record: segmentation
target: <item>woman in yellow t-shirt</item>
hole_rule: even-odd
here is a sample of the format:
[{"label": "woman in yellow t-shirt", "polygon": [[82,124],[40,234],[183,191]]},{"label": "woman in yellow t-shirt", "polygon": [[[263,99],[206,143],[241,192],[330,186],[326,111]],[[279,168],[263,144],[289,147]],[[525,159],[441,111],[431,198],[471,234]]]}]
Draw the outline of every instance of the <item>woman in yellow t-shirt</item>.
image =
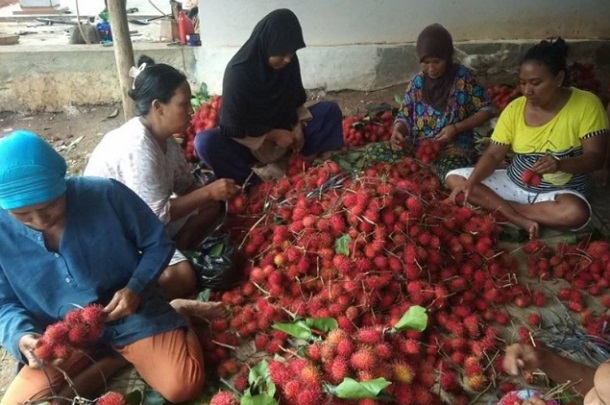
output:
[{"label": "woman in yellow t-shirt", "polygon": [[[511,222],[527,231],[531,239],[537,237],[540,225],[575,229],[588,224],[591,209],[586,199],[588,180],[588,174],[602,167],[608,134],[608,118],[600,101],[595,95],[568,86],[566,61],[567,45],[561,38],[554,41],[543,41],[530,49],[521,61],[519,77],[523,96],[513,101],[501,115],[493,134],[491,144],[474,168],[458,169],[447,173],[446,184],[452,190],[450,198],[454,201],[462,193],[468,202],[502,214]],[[507,170],[496,170],[511,149],[514,153],[514,158]]]}]

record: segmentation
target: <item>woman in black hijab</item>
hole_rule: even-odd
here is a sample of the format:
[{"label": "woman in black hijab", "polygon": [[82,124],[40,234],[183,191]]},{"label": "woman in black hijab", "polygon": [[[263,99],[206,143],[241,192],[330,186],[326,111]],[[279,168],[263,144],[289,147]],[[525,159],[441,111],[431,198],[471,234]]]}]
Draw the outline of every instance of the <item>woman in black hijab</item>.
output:
[{"label": "woman in black hijab", "polygon": [[294,13],[287,9],[279,9],[270,13],[256,25],[250,37],[231,60],[226,68],[223,82],[222,107],[220,115],[220,129],[204,131],[196,136],[195,145],[199,158],[221,178],[231,178],[241,185],[250,176],[252,165],[271,163],[291,152],[310,156],[326,151],[340,149],[343,145],[341,110],[335,102],[322,102],[305,109],[306,94],[302,84],[299,61],[296,51],[305,47],[300,23]]},{"label": "woman in black hijab", "polygon": [[422,71],[413,77],[408,84],[398,116],[394,126],[391,142],[391,146],[393,150],[409,149],[417,144],[420,139],[427,138],[443,143],[443,148],[433,166],[442,182],[446,174],[450,170],[472,165],[474,156],[474,128],[483,124],[493,117],[493,109],[485,89],[478,85],[472,71],[463,65],[454,63],[453,58],[454,49],[451,35],[441,24],[432,24],[425,28],[418,36],[416,47],[416,53],[421,65]]}]

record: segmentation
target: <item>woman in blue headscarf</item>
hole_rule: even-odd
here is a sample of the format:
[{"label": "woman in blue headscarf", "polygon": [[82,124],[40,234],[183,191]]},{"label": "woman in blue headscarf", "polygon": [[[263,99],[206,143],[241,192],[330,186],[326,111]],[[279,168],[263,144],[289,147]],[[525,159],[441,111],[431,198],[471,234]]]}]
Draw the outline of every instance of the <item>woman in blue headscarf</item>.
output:
[{"label": "woman in blue headscarf", "polygon": [[71,308],[95,303],[104,306],[106,325],[100,343],[123,356],[106,358],[93,367],[87,357],[76,352],[63,360],[61,368],[73,378],[80,396],[90,395],[103,384],[98,371],[110,374],[125,364],[124,359],[133,364],[144,379],[170,402],[181,402],[195,398],[203,386],[204,377],[202,352],[196,334],[187,327],[185,319],[164,300],[157,288],[157,279],[173,255],[174,247],[162,224],[145,203],[128,188],[117,181],[97,178],[65,178],[66,162],[49,144],[33,133],[18,130],[0,140],[0,303],[0,344],[25,365],[5,393],[0,405],[20,403],[45,397],[54,392],[61,396],[73,395],[60,372],[51,367],[45,367],[53,387],[49,387],[47,380],[33,351],[39,343],[39,337],[47,326],[62,319]]}]

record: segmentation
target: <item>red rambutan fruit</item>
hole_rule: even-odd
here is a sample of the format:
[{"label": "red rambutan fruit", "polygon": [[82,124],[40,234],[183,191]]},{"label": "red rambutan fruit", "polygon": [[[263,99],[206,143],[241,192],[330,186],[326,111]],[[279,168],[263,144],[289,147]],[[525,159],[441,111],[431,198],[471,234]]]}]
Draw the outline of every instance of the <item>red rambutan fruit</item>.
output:
[{"label": "red rambutan fruit", "polygon": [[39,345],[34,349],[34,353],[42,362],[48,362],[54,359],[55,348],[54,345],[49,343],[45,341],[40,341]]},{"label": "red rambutan fruit", "polygon": [[89,329],[86,324],[82,323],[72,324],[70,329],[68,333],[68,339],[71,344],[75,346],[79,347],[83,345],[88,341],[89,333]]},{"label": "red rambutan fruit", "polygon": [[90,304],[83,308],[81,313],[82,318],[88,325],[92,325],[103,324],[106,317],[106,313],[104,311],[104,307],[98,304]]},{"label": "red rambutan fruit", "polygon": [[54,347],[54,351],[53,358],[58,359],[67,359],[72,355],[73,349],[68,346],[64,344],[56,344]]},{"label": "red rambutan fruit", "polygon": [[352,355],[355,350],[356,346],[355,345],[352,341],[351,338],[347,337],[347,338],[341,340],[337,343],[336,347],[336,351],[337,355],[338,355],[348,358]]},{"label": "red rambutan fruit", "polygon": [[382,342],[382,330],[375,328],[368,327],[370,328],[363,328],[359,330],[356,334],[356,339],[359,343],[364,344],[371,345],[375,345]]},{"label": "red rambutan fruit", "polygon": [[388,344],[384,343],[381,343],[376,345],[374,350],[377,357],[382,360],[389,360],[393,355],[392,349],[391,348]]},{"label": "red rambutan fruit", "polygon": [[350,358],[350,365],[356,370],[372,370],[376,365],[376,358],[374,354],[373,350],[367,347],[360,347]]},{"label": "red rambutan fruit", "polygon": [[300,403],[296,400],[303,389],[303,385],[299,380],[294,379],[289,381],[284,385],[282,387],[282,391],[288,400],[292,403]]},{"label": "red rambutan fruit", "polygon": [[234,388],[239,392],[244,392],[249,386],[248,376],[246,373],[242,372],[242,373],[238,374],[236,378],[234,379],[233,384]]},{"label": "red rambutan fruit", "polygon": [[292,376],[288,370],[283,362],[277,361],[270,361],[269,364],[269,374],[273,382],[278,385],[282,386],[286,384],[291,380]]},{"label": "red rambutan fruit", "polygon": [[[126,403],[124,397],[119,393],[113,391],[109,391],[98,398],[96,402],[97,405],[125,405]],[[215,405],[233,405],[237,402],[231,403],[227,403],[223,402]]]},{"label": "red rambutan fruit", "polygon": [[297,397],[297,403],[300,405],[319,405],[321,397],[321,393],[319,387],[313,387],[311,386],[306,388],[299,393]]},{"label": "red rambutan fruit", "polygon": [[530,326],[535,327],[540,327],[542,319],[539,313],[530,313],[527,319]]},{"label": "red rambutan fruit", "polygon": [[300,370],[301,381],[305,383],[306,385],[310,385],[317,386],[321,384],[321,376],[320,372],[316,366],[308,362],[308,364]]},{"label": "red rambutan fruit", "polygon": [[48,341],[57,344],[61,344],[67,342],[68,338],[69,327],[63,322],[60,322],[47,326],[43,336]]},{"label": "red rambutan fruit", "polygon": [[307,357],[311,360],[315,362],[319,362],[321,359],[321,347],[320,343],[314,343],[308,346],[307,345],[306,351]]},{"label": "red rambutan fruit", "polygon": [[335,357],[330,364],[330,368],[327,372],[331,382],[337,384],[343,381],[345,377],[349,376],[349,366],[347,362],[344,358],[340,357]]},{"label": "red rambutan fruit", "polygon": [[69,311],[65,315],[64,319],[65,323],[69,324],[70,325],[78,324],[82,322],[83,322],[82,313],[83,312],[79,309],[73,309]]}]

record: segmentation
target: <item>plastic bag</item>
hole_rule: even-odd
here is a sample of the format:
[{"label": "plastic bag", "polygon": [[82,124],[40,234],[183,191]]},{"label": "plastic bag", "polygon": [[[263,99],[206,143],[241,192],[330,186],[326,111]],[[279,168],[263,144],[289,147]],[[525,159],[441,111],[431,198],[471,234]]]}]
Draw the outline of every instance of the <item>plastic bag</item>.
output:
[{"label": "plastic bag", "polygon": [[239,274],[238,270],[240,266],[237,250],[230,240],[229,235],[221,233],[207,237],[199,246],[196,250],[184,252],[189,259],[198,277],[198,289],[224,290],[229,289],[239,282]]}]

